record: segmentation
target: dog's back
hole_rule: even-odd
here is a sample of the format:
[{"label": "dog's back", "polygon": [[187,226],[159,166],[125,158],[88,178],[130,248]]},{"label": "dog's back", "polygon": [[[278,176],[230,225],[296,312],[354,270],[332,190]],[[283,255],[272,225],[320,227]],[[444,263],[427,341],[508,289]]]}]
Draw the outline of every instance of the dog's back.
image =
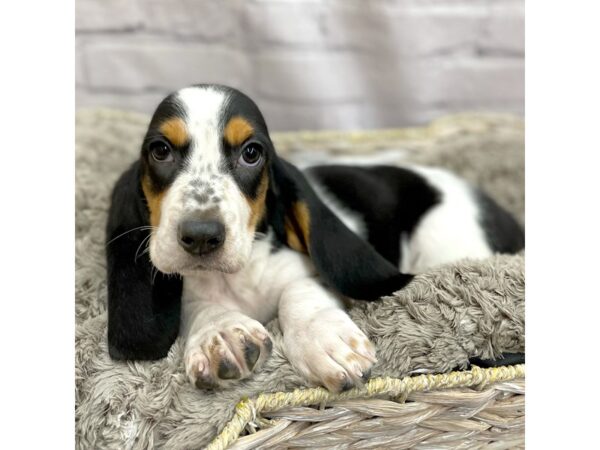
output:
[{"label": "dog's back", "polygon": [[496,253],[516,253],[524,247],[524,233],[517,221],[488,195],[455,175],[443,169],[414,166],[395,167],[391,166],[359,166],[326,165],[307,168],[306,173],[313,187],[328,206],[350,229],[364,238],[384,257],[407,273],[419,273],[439,265],[465,258],[484,258]]}]

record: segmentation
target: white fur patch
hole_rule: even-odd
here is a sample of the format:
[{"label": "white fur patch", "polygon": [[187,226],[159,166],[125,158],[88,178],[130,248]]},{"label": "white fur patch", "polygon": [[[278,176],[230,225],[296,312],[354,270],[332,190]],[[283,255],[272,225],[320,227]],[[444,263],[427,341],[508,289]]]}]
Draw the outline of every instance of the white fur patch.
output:
[{"label": "white fur patch", "polygon": [[441,202],[425,213],[415,228],[410,239],[402,238],[401,243],[402,260],[400,270],[407,273],[421,273],[436,266],[467,258],[484,258],[493,255],[478,219],[479,212],[469,185],[463,180],[451,173],[442,169],[416,166],[406,166],[406,169],[412,170],[426,179],[430,184],[441,192]]},{"label": "white fur patch", "polygon": [[344,311],[343,306],[338,298],[319,284],[316,279],[307,279],[291,283],[282,294],[280,305],[279,318],[283,333],[286,354],[292,365],[307,379],[317,384],[322,385],[333,391],[339,391],[361,384],[369,378],[372,365],[376,362],[375,349],[368,339]]},{"label": "white fur patch", "polygon": [[[283,290],[291,281],[314,276],[314,270],[310,261],[306,256],[286,248],[272,253],[272,236],[266,236],[254,243],[248,263],[237,273],[225,273],[214,271],[198,271],[184,277],[183,304],[181,333],[186,338],[185,351],[186,371],[191,381],[195,383],[199,380],[217,385],[227,384],[227,380],[219,379],[217,366],[220,358],[225,357],[235,362],[240,374],[239,379],[246,377],[254,370],[260,366],[270,351],[265,344],[268,333],[261,325],[275,317]],[[261,355],[255,367],[250,370],[234,356],[243,343],[229,337],[240,332],[234,330],[248,330],[247,336],[261,344]],[[225,354],[212,354],[208,349],[215,338],[219,343],[219,351],[223,346]]]},{"label": "white fur patch", "polygon": [[[273,253],[271,235],[254,242],[251,253],[246,265],[236,273],[224,273],[216,271],[198,271],[184,276],[184,306],[189,303],[208,304],[219,304],[231,310],[240,311],[252,318],[264,323],[275,317],[282,290],[291,281],[316,276],[311,260],[304,255],[285,247]],[[190,328],[188,324],[184,324],[184,329]]]}]

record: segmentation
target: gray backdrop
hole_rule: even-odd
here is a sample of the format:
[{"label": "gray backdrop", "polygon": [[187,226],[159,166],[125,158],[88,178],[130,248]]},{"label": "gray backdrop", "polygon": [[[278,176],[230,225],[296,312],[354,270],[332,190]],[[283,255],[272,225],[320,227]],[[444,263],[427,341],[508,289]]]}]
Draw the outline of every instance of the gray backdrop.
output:
[{"label": "gray backdrop", "polygon": [[271,128],[276,130],[381,128],[420,124],[447,113],[468,110],[490,110],[522,114],[524,107],[524,6],[521,0],[76,0],[76,107],[109,106],[150,113],[165,94],[180,87],[197,82],[218,82],[240,88],[254,98],[262,109]]}]

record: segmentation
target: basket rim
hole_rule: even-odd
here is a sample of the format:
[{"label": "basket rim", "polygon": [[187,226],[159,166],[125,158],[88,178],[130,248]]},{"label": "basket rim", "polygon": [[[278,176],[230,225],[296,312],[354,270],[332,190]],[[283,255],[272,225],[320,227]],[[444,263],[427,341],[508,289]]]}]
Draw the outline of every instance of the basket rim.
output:
[{"label": "basket rim", "polygon": [[402,378],[384,377],[373,378],[364,385],[341,393],[333,393],[322,387],[296,389],[290,392],[283,392],[265,393],[253,398],[242,398],[235,407],[234,416],[225,425],[221,431],[210,443],[205,449],[209,450],[223,450],[235,442],[248,423],[255,419],[259,413],[278,410],[287,407],[293,407],[327,403],[337,400],[366,399],[382,395],[388,395],[393,398],[404,399],[412,392],[424,392],[441,389],[472,387],[482,388],[493,383],[509,381],[525,377],[525,364],[518,365],[484,368],[472,366],[470,370],[449,372],[449,373],[408,376]]}]

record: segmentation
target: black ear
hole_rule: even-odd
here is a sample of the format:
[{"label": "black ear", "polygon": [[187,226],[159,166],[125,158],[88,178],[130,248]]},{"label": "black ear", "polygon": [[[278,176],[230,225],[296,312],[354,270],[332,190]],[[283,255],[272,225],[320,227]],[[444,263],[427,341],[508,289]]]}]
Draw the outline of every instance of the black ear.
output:
[{"label": "black ear", "polygon": [[182,284],[181,278],[163,274],[153,267],[147,252],[143,252],[146,238],[150,238],[149,213],[141,187],[141,170],[139,160],[120,177],[113,191],[107,226],[107,243],[106,247],[108,284],[108,343],[110,356],[115,359],[156,359],[165,357],[178,334],[180,315]]},{"label": "black ear", "polygon": [[321,201],[304,176],[296,167],[280,158],[275,158],[271,165],[271,187],[267,199],[267,206],[270,222],[280,239],[293,249],[307,253],[311,258],[322,280],[329,286],[338,292],[350,298],[365,300],[374,300],[384,295],[388,295],[402,288],[412,280],[413,276],[402,273],[381,255],[365,240],[355,234]]}]

